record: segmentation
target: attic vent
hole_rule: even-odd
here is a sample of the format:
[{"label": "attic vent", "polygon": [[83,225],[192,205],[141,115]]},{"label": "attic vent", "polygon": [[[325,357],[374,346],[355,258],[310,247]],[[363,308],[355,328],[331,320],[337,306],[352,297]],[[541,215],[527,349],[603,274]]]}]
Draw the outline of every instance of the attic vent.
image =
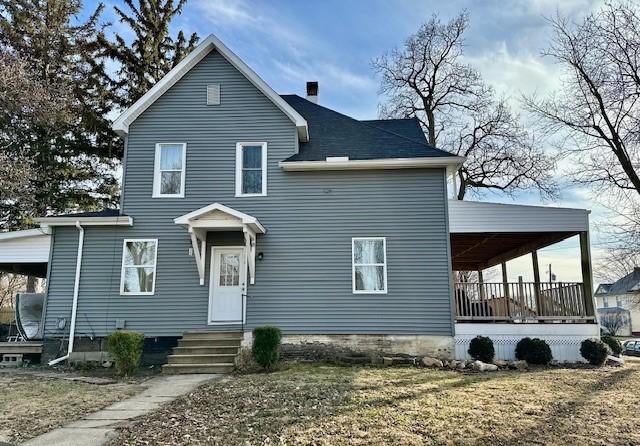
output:
[{"label": "attic vent", "polygon": [[211,85],[207,85],[207,105],[219,105],[220,103],[220,84],[209,84]]}]

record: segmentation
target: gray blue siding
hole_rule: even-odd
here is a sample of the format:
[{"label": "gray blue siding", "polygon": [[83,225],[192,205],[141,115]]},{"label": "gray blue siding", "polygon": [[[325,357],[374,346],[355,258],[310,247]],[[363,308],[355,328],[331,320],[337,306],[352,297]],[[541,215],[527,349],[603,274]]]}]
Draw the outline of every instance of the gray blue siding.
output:
[{"label": "gray blue siding", "polygon": [[[128,329],[144,331],[147,336],[176,336],[189,329],[207,328],[209,262],[210,244],[242,244],[240,233],[208,234],[205,285],[200,287],[195,262],[188,254],[191,244],[186,230],[172,223],[175,217],[216,202],[257,217],[267,229],[267,234],[258,236],[257,249],[265,258],[256,262],[256,282],[248,288],[247,327],[274,323],[289,333],[396,333],[452,335],[446,217],[446,195],[443,169],[318,172],[283,172],[277,163],[296,152],[296,129],[289,119],[218,54],[213,52],[132,123],[127,143],[123,212],[134,218],[134,227],[86,227],[77,327],[78,332],[100,336],[114,330],[116,319],[126,319]],[[47,335],[60,335],[69,330],[55,330],[57,317],[70,317],[78,233],[76,228],[55,229],[46,318]],[[387,236],[388,295],[352,295],[351,270],[351,238],[362,236]],[[159,238],[157,277],[154,296],[119,296],[122,244],[124,238]],[[160,142],[187,142],[185,199],[151,199],[155,143]],[[238,141],[266,141],[268,145],[268,197],[235,198],[235,148]],[[221,106],[206,106],[206,84],[221,83]]]}]

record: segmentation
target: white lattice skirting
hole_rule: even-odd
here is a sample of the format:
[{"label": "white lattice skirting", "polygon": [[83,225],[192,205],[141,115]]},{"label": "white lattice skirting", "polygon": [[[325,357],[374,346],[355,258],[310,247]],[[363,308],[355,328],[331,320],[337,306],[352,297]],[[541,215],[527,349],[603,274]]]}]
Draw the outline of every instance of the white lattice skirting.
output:
[{"label": "white lattice skirting", "polygon": [[455,328],[455,335],[454,342],[456,359],[471,359],[467,352],[471,339],[478,335],[487,336],[491,338],[494,344],[496,359],[515,360],[515,347],[519,340],[525,337],[538,338],[545,340],[551,348],[554,360],[561,362],[585,362],[579,352],[581,342],[585,339],[599,337],[599,324],[506,324],[456,323]]}]

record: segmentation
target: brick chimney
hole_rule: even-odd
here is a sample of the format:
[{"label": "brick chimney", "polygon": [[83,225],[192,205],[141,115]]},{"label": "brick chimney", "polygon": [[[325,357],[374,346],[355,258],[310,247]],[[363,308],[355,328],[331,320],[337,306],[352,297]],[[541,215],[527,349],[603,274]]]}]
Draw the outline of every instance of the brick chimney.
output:
[{"label": "brick chimney", "polygon": [[306,83],[306,87],[307,99],[311,102],[315,103],[316,105],[318,102],[318,95],[319,89],[318,82],[316,81],[310,81]]}]

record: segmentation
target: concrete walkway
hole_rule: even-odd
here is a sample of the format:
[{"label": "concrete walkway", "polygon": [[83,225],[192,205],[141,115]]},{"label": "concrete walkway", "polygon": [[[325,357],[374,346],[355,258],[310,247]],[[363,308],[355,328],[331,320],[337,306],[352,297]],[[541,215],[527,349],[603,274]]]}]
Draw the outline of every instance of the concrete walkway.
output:
[{"label": "concrete walkway", "polygon": [[26,446],[96,446],[105,444],[116,435],[115,428],[125,425],[133,419],[146,414],[158,408],[159,406],[191,391],[203,383],[221,376],[213,374],[198,374],[196,375],[172,375],[155,377],[143,384],[148,388],[132,398],[116,403],[102,410],[88,415],[81,419],[32,439],[22,444]]}]

